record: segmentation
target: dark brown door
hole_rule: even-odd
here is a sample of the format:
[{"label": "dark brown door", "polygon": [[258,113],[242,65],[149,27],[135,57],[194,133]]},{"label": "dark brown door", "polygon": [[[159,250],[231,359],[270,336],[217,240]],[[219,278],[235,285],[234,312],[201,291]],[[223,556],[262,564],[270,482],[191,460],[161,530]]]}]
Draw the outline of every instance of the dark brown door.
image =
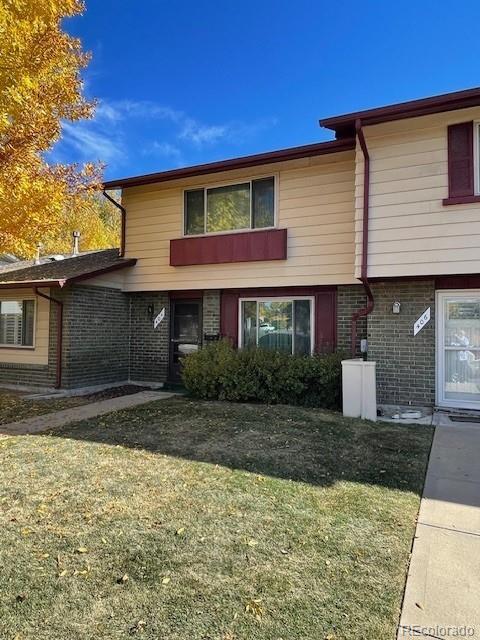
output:
[{"label": "dark brown door", "polygon": [[181,377],[181,358],[198,350],[201,344],[202,331],[201,300],[186,300],[180,299],[171,301],[170,345],[170,380],[175,381],[180,381]]}]

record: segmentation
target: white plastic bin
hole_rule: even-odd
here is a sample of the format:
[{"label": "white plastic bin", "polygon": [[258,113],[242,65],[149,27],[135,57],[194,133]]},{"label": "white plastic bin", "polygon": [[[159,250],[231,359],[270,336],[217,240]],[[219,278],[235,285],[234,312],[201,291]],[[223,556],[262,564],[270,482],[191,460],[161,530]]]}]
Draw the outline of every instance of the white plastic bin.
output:
[{"label": "white plastic bin", "polygon": [[351,359],[342,361],[343,415],[347,417],[358,417],[369,420],[376,421],[377,417],[376,388],[376,362],[372,361],[365,361],[361,359]]}]

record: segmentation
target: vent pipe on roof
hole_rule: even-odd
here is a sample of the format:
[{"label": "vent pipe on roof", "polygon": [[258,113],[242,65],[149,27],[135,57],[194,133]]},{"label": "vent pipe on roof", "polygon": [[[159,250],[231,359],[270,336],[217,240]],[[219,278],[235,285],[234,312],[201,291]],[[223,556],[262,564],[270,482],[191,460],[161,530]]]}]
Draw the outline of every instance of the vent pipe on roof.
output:
[{"label": "vent pipe on roof", "polygon": [[34,264],[36,265],[40,264],[40,261],[41,251],[43,247],[43,245],[40,241],[37,245],[35,258],[34,260]]},{"label": "vent pipe on roof", "polygon": [[80,231],[73,231],[73,246],[72,255],[76,256],[80,254],[79,247]]}]

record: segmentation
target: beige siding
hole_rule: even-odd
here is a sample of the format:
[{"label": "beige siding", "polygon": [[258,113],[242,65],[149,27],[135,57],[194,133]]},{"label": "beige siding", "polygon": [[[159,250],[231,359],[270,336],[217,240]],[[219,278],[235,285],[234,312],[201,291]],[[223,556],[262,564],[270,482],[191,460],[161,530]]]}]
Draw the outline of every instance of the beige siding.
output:
[{"label": "beige siding", "polygon": [[[137,266],[125,272],[125,289],[129,291],[144,290],[172,290],[179,289],[338,284],[354,282],[354,152],[345,152],[337,154],[276,164],[169,183],[126,189],[123,194],[123,201],[127,209],[126,256],[138,258]],[[174,267],[169,266],[169,240],[182,236],[183,189],[190,186],[213,184],[239,179],[272,174],[278,175],[277,227],[288,229],[288,260],[278,261]]]},{"label": "beige siding", "polygon": [[77,284],[82,285],[94,286],[118,289],[123,289],[125,281],[125,272],[124,268],[119,270],[107,273],[82,281]]},{"label": "beige siding", "polygon": [[[454,123],[480,119],[480,107],[368,127],[364,129],[371,160],[369,256],[369,277],[480,273],[480,203],[449,206],[442,205],[442,199],[448,196],[447,149],[447,126]],[[363,202],[363,156],[357,147],[356,183],[356,275],[360,275]]]},{"label": "beige siding", "polygon": [[49,324],[49,320],[50,306],[48,301],[41,298],[37,298],[33,292],[25,289],[0,290],[0,300],[17,300],[32,299],[36,300],[35,311],[35,321],[34,348],[5,348],[0,346],[0,362],[6,363],[27,364],[48,364]]}]

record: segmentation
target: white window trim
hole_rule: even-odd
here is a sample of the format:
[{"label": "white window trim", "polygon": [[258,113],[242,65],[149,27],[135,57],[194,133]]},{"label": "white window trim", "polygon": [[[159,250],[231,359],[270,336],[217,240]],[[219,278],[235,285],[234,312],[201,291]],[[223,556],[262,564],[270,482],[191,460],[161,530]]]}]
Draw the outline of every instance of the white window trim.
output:
[{"label": "white window trim", "polygon": [[453,298],[468,299],[480,298],[480,290],[476,289],[460,290],[442,290],[436,292],[436,406],[443,407],[469,409],[480,409],[480,401],[467,401],[446,399],[444,382],[445,374],[445,353],[444,344],[445,312],[445,302]]},{"label": "white window trim", "polygon": [[[310,300],[310,355],[313,355],[315,346],[315,308],[315,298],[311,296],[275,297],[274,295],[269,297],[245,297],[239,299],[238,308],[238,342],[239,348],[243,348],[243,333],[242,310],[243,302],[254,302],[259,303],[264,302],[292,302],[296,300]],[[293,329],[294,323],[294,319],[292,316],[292,354],[294,354],[294,333]],[[257,305],[257,343],[258,341],[258,304]],[[294,306],[292,303],[292,311],[294,310]]]},{"label": "white window trim", "polygon": [[0,349],[6,349],[10,350],[14,349],[23,350],[34,350],[36,347],[36,334],[37,312],[37,302],[35,297],[31,296],[28,296],[19,298],[15,297],[8,298],[4,297],[0,297],[0,302],[16,302],[33,301],[34,305],[33,333],[33,345],[14,345],[10,344],[0,343]]},{"label": "white window trim", "polygon": [[474,121],[473,126],[474,129],[473,134],[473,142],[474,150],[473,148],[474,168],[474,193],[476,196],[480,195],[480,121]]},{"label": "white window trim", "polygon": [[[195,186],[194,185],[184,188],[182,192],[182,237],[190,238],[219,235],[249,232],[257,232],[274,229],[278,227],[278,192],[279,178],[278,173],[271,173],[245,178]],[[213,232],[206,231],[207,219],[207,190],[229,186],[246,184],[250,183],[250,227],[244,228]],[[253,181],[265,179],[266,178],[274,178],[274,222],[271,226],[259,228],[252,228],[253,217],[252,196],[253,192],[252,185]],[[192,191],[199,191],[204,190],[204,232],[197,234],[186,234],[186,209],[185,204],[186,200],[185,193]]]}]

